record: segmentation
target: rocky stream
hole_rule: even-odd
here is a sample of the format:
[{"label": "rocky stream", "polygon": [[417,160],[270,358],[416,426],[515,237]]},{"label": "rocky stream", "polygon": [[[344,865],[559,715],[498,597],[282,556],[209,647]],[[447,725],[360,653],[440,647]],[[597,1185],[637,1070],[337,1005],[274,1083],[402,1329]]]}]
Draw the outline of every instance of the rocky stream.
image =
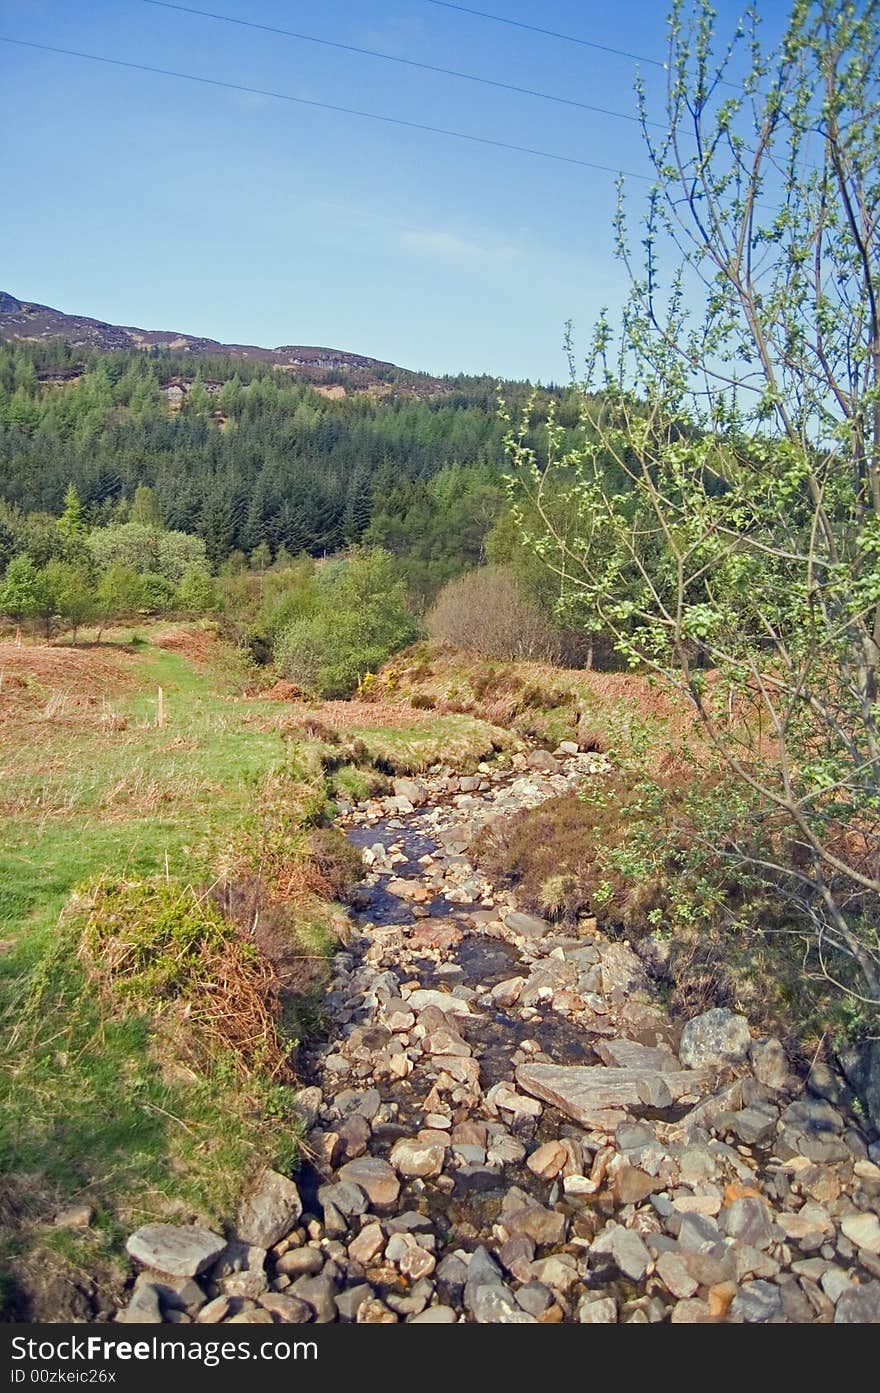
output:
[{"label": "rocky stream", "polygon": [[485,881],[469,853],[484,825],[604,773],[605,759],[568,743],[462,777],[444,767],[395,783],[393,796],[346,809],[340,818],[366,865],[349,943],[336,954],[328,1007],[332,1033],[306,1057],[299,1105],[307,1123],[307,1157],[294,1180],[271,1171],[258,1178],[230,1237],[194,1226],[146,1225],[127,1244],[138,1273],[117,1321],[437,1323],[880,1322],[880,1145],[837,1075],[817,1064],[806,1081],[793,1075],[779,1041],[753,1038],[746,1019],[722,1008],[676,1023],[664,1009],[639,958],[626,943],[607,941],[587,919],[574,932],[519,911],[512,896]]}]

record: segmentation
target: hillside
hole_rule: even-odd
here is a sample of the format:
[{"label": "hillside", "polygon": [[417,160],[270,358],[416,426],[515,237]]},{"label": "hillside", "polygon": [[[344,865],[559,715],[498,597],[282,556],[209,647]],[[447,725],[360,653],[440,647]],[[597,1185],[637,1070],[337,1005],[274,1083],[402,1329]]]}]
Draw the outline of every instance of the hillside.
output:
[{"label": "hillside", "polygon": [[344,373],[358,390],[380,388],[395,378],[399,387],[421,394],[444,390],[444,383],[437,378],[399,368],[388,362],[334,348],[288,344],[274,348],[220,342],[210,338],[176,331],[152,330],[111,324],[91,317],[67,313],[49,306],[20,300],[7,292],[0,291],[0,341],[39,343],[61,341],[76,349],[106,352],[163,350],[199,359],[225,357],[267,364],[305,381],[321,381],[326,373]]}]

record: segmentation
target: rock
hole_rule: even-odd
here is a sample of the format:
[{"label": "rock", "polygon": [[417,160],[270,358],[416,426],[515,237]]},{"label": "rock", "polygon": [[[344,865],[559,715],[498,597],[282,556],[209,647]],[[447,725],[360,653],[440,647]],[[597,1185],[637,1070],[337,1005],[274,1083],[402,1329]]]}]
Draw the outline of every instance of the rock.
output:
[{"label": "rock", "polygon": [[779,1286],[760,1279],[745,1284],[739,1288],[730,1307],[730,1316],[741,1318],[748,1323],[762,1323],[779,1320],[784,1316],[782,1295]]},{"label": "rock", "polygon": [[521,1308],[537,1318],[553,1304],[554,1300],[553,1292],[539,1281],[532,1281],[520,1287],[516,1293],[516,1299]]},{"label": "rock", "polygon": [[238,1235],[244,1242],[269,1249],[294,1228],[302,1212],[302,1205],[297,1187],[292,1180],[275,1171],[266,1170],[242,1205],[236,1227]]},{"label": "rock", "polygon": [[422,1312],[408,1318],[408,1323],[441,1323],[446,1324],[457,1323],[457,1318],[455,1312],[451,1307],[444,1305],[434,1305],[428,1307]]},{"label": "rock", "polygon": [[380,1210],[388,1209],[396,1202],[400,1189],[400,1183],[392,1166],[380,1158],[365,1156],[348,1162],[340,1168],[339,1175],[341,1179],[352,1182],[360,1187],[367,1195],[372,1206]]},{"label": "rock", "polygon": [[777,1122],[776,1110],[766,1111],[755,1108],[746,1108],[737,1112],[721,1114],[715,1125],[717,1131],[731,1133],[740,1141],[749,1146],[760,1145],[774,1134]]},{"label": "rock", "polygon": [[706,1323],[714,1319],[713,1318],[708,1302],[697,1299],[679,1300],[672,1312],[670,1319],[671,1323]]},{"label": "rock", "polygon": [[307,1131],[313,1128],[317,1120],[323,1101],[323,1097],[321,1089],[315,1085],[297,1090],[295,1101],[296,1110],[302,1119]]},{"label": "rock", "polygon": [[160,1309],[158,1288],[153,1283],[145,1283],[135,1287],[128,1305],[117,1312],[114,1320],[118,1323],[131,1323],[135,1324],[162,1323],[163,1318]]},{"label": "rock", "polygon": [[769,1247],[778,1233],[774,1226],[767,1204],[761,1199],[748,1197],[737,1199],[722,1212],[720,1226],[725,1235],[739,1243],[747,1244],[759,1250]]},{"label": "rock", "polygon": [[533,915],[517,911],[506,914],[503,924],[519,937],[529,940],[544,938],[552,929],[548,922]]},{"label": "rock", "polygon": [[875,1213],[862,1213],[844,1218],[841,1223],[841,1228],[846,1237],[859,1248],[875,1255],[880,1255],[880,1220]]},{"label": "rock", "polygon": [[268,1283],[265,1271],[266,1249],[260,1246],[248,1244],[239,1240],[234,1240],[227,1245],[214,1270],[213,1277],[221,1286],[223,1294],[240,1299],[256,1299],[267,1289]]},{"label": "rock", "polygon": [[656,1191],[664,1188],[660,1180],[647,1174],[637,1167],[625,1163],[614,1170],[612,1180],[615,1198],[620,1205],[637,1204]]},{"label": "rock", "polygon": [[845,1292],[851,1290],[854,1284],[849,1275],[839,1268],[830,1267],[821,1275],[820,1284],[824,1293],[835,1305]]},{"label": "rock", "polygon": [[369,1207],[367,1196],[362,1188],[350,1181],[337,1181],[336,1183],[320,1186],[318,1190],[318,1199],[326,1214],[328,1207],[333,1206],[337,1212],[346,1218],[363,1215]]},{"label": "rock", "polygon": [[780,1041],[772,1036],[752,1041],[750,1047],[750,1059],[756,1079],[767,1087],[778,1091],[787,1087],[790,1075],[787,1055]]},{"label": "rock", "polygon": [[479,1246],[472,1253],[467,1264],[464,1303],[467,1310],[472,1312],[472,1303],[477,1290],[485,1285],[498,1284],[503,1286],[503,1276],[500,1268],[495,1260],[484,1246]]},{"label": "rock", "polygon": [[669,1049],[649,1047],[627,1039],[615,1039],[613,1040],[598,1040],[595,1047],[596,1052],[607,1066],[641,1070],[654,1073],[678,1069],[678,1062]]},{"label": "rock", "polygon": [[232,1309],[232,1301],[228,1296],[222,1295],[210,1301],[202,1307],[196,1318],[198,1323],[207,1324],[215,1324],[223,1321]]},{"label": "rock", "polygon": [[360,1283],[343,1291],[336,1296],[337,1311],[340,1321],[352,1323],[357,1321],[359,1311],[362,1305],[373,1298],[374,1294],[370,1285],[366,1283]]},{"label": "rock", "polygon": [[510,1235],[525,1235],[539,1246],[554,1246],[564,1242],[567,1222],[563,1213],[545,1208],[537,1204],[531,1204],[522,1208],[502,1213],[501,1222]]},{"label": "rock", "polygon": [[528,1156],[526,1163],[529,1170],[538,1177],[544,1179],[553,1179],[561,1173],[569,1158],[565,1147],[561,1142],[551,1141],[540,1146]]},{"label": "rock", "polygon": [[688,1021],[682,1033],[679,1049],[679,1054],[682,1064],[688,1068],[720,1068],[726,1065],[744,1064],[749,1054],[751,1039],[746,1018],[725,1008],[714,1008]]},{"label": "rock", "polygon": [[558,761],[549,751],[542,749],[534,749],[526,756],[527,767],[540,773],[553,774],[561,772],[561,767]]},{"label": "rock", "polygon": [[787,1238],[795,1240],[804,1248],[818,1248],[825,1237],[833,1233],[834,1226],[827,1211],[817,1204],[808,1202],[796,1213],[781,1212],[777,1217],[777,1222]]},{"label": "rock", "polygon": [[506,1009],[514,1005],[521,995],[525,982],[524,977],[512,977],[496,984],[492,989],[490,994],[495,1005],[502,1009]]},{"label": "rock", "polygon": [[395,795],[399,798],[405,799],[414,807],[423,806],[428,800],[428,791],[425,785],[420,781],[407,778],[395,778],[392,785]]},{"label": "rock", "polygon": [[297,1279],[290,1288],[290,1294],[311,1308],[316,1323],[328,1323],[334,1321],[337,1315],[335,1286],[331,1277],[323,1273],[316,1276],[304,1276]]},{"label": "rock", "polygon": [[680,1256],[671,1250],[661,1254],[656,1264],[656,1272],[672,1295],[680,1299],[685,1299],[692,1296],[698,1289],[698,1284],[689,1273],[687,1266]]},{"label": "rock", "polygon": [[604,1267],[602,1259],[609,1256],[624,1275],[635,1281],[640,1280],[644,1276],[651,1261],[651,1255],[639,1234],[611,1220],[594,1240],[589,1249],[590,1266]]},{"label": "rock", "polygon": [[[370,1123],[359,1113],[353,1111],[338,1128],[342,1155],[346,1160],[355,1158],[365,1153],[371,1134]],[[407,1013],[409,1026],[415,1021],[411,1013]]]},{"label": "rock", "polygon": [[413,1282],[417,1282],[428,1276],[435,1270],[436,1260],[432,1254],[419,1244],[413,1240],[399,1260],[398,1265],[401,1274]]},{"label": "rock", "polygon": [[[568,1292],[580,1279],[577,1262],[571,1254],[562,1253],[551,1255],[533,1262],[531,1269],[531,1276],[538,1284],[555,1292]],[[532,1313],[538,1315],[539,1310]],[[518,1300],[521,1293],[517,1292]]]},{"label": "rock", "polygon": [[880,1281],[870,1281],[844,1292],[837,1301],[833,1323],[856,1323],[860,1324],[875,1323],[880,1324]]},{"label": "rock", "polygon": [[480,1286],[475,1294],[472,1306],[473,1319],[479,1324],[502,1323],[537,1323],[536,1317],[530,1314],[519,1306],[511,1290],[502,1283]]},{"label": "rock", "polygon": [[616,1323],[618,1319],[617,1303],[612,1297],[597,1298],[591,1293],[586,1293],[578,1306],[578,1319],[580,1323],[590,1323],[603,1324]]},{"label": "rock", "polygon": [[307,1303],[286,1293],[266,1292],[260,1298],[260,1303],[262,1307],[270,1312],[283,1323],[308,1323],[312,1318],[313,1310]]},{"label": "rock", "polygon": [[75,1228],[86,1228],[90,1226],[94,1217],[94,1208],[88,1204],[78,1204],[60,1211],[56,1215],[53,1222],[56,1227]]},{"label": "rock", "polygon": [[281,1274],[295,1278],[302,1275],[315,1275],[320,1272],[324,1264],[324,1258],[318,1249],[308,1246],[292,1249],[277,1260],[276,1265],[276,1271]]},{"label": "rock", "polygon": [[399,1317],[382,1301],[376,1297],[365,1300],[359,1304],[356,1317],[356,1323],[398,1323]]},{"label": "rock", "polygon": [[150,1224],[141,1227],[129,1238],[126,1247],[129,1255],[149,1268],[174,1276],[193,1277],[210,1267],[226,1246],[226,1240],[206,1228],[195,1226],[177,1226],[169,1224]]},{"label": "rock", "polygon": [[467,1016],[471,1014],[470,1009],[466,1002],[448,993],[432,989],[418,988],[407,997],[408,1005],[419,1014],[429,1007],[436,1007],[446,1015]]},{"label": "rock", "polygon": [[613,1129],[624,1119],[624,1109],[648,1106],[661,1107],[690,1092],[698,1093],[710,1085],[707,1073],[682,1071],[646,1074],[637,1069],[609,1068],[602,1066],[569,1066],[526,1064],[517,1067],[515,1074],[517,1084],[527,1093],[555,1106],[569,1117],[585,1126]]},{"label": "rock", "polygon": [[380,1224],[374,1222],[366,1225],[350,1243],[348,1248],[348,1252],[351,1259],[366,1266],[375,1259],[384,1247],[385,1238]]}]

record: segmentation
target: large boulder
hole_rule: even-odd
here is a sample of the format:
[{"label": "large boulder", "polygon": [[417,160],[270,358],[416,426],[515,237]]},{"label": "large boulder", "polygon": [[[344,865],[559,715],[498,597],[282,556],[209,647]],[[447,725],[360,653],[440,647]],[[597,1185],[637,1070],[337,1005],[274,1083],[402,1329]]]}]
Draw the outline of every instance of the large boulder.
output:
[{"label": "large boulder", "polygon": [[682,1033],[679,1049],[679,1056],[683,1065],[688,1068],[721,1068],[727,1065],[741,1065],[748,1059],[751,1041],[747,1019],[725,1008],[714,1008],[688,1021]]}]

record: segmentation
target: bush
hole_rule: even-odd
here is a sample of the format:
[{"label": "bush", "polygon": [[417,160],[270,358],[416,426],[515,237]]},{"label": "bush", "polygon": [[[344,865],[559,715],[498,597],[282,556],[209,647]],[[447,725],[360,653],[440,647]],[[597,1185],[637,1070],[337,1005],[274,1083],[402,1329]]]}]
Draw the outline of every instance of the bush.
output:
[{"label": "bush", "polygon": [[377,671],[390,656],[411,641],[417,633],[416,622],[406,602],[403,582],[398,577],[393,559],[386,553],[377,550],[358,553],[344,562],[326,564],[319,572],[311,611],[294,620],[280,633],[275,646],[276,663],[282,675],[324,697],[345,697],[353,692],[366,671]]},{"label": "bush", "polygon": [[560,653],[558,638],[539,607],[527,598],[511,573],[501,566],[486,566],[452,581],[444,587],[428,616],[428,630],[432,638],[485,657],[506,660],[536,660],[556,663]]}]

